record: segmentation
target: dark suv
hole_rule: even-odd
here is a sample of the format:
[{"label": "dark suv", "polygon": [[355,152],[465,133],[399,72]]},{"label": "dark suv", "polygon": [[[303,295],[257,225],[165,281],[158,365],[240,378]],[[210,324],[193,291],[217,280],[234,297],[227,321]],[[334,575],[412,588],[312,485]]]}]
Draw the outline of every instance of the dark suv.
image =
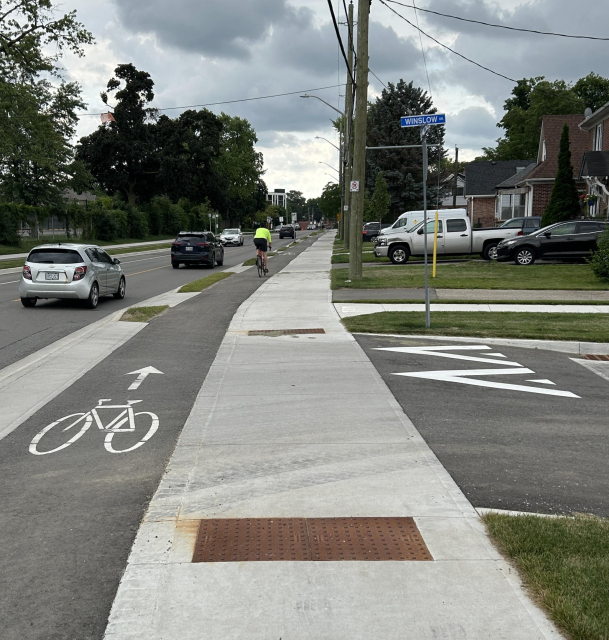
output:
[{"label": "dark suv", "polygon": [[567,221],[548,226],[530,235],[507,239],[500,242],[497,246],[497,258],[499,262],[514,260],[517,265],[530,265],[540,258],[580,258],[589,256],[597,247],[598,236],[607,229],[607,223],[599,221]]},{"label": "dark suv", "polygon": [[224,261],[224,249],[222,243],[210,232],[180,232],[177,236],[171,247],[171,264],[173,268],[178,269],[181,263],[187,266],[194,264],[205,264],[214,269],[216,264],[223,265]]},{"label": "dark suv", "polygon": [[280,239],[287,238],[295,238],[295,230],[293,226],[291,225],[283,225],[280,230],[279,233],[279,237]]},{"label": "dark suv", "polygon": [[379,234],[379,228],[385,229],[393,225],[389,224],[384,224],[380,225],[379,222],[369,222],[364,224],[363,229],[363,241],[373,241]]}]

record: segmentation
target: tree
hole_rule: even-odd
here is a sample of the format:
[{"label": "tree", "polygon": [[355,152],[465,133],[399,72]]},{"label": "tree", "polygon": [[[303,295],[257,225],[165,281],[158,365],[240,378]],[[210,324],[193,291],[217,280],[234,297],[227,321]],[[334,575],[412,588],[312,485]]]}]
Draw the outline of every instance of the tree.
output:
[{"label": "tree", "polygon": [[288,202],[288,209],[289,213],[293,212],[297,212],[297,219],[302,220],[307,220],[306,199],[301,191],[291,190],[286,193],[286,198]]},{"label": "tree", "polygon": [[[413,144],[420,144],[420,132],[418,127],[403,129],[400,124],[401,116],[410,114],[433,113],[437,111],[427,93],[414,85],[401,80],[396,84],[389,83],[375,103],[370,105],[368,111],[367,146],[388,146]],[[422,207],[422,186],[423,166],[421,149],[369,150],[366,159],[366,188],[373,192],[376,174],[381,171],[387,183],[387,188],[390,198],[390,211],[395,215],[409,209],[417,209]],[[442,145],[444,140],[444,126],[434,126],[429,129],[427,137],[429,143]],[[444,157],[445,152],[441,146],[429,148],[429,164],[436,164]],[[413,183],[422,185],[420,190],[412,189]]]},{"label": "tree", "polygon": [[597,110],[609,101],[609,79],[603,77],[591,71],[591,73],[577,81],[573,86],[573,90],[577,97],[581,99],[585,107],[589,107],[593,112]]},{"label": "tree", "polygon": [[381,223],[389,211],[391,200],[388,192],[387,183],[383,176],[382,172],[378,172],[376,176],[374,192],[370,202],[370,209],[373,217],[372,219]]},{"label": "tree", "polygon": [[[156,118],[156,111],[146,106],[154,97],[153,87],[154,83],[147,72],[139,71],[131,64],[121,64],[116,67],[114,77],[108,81],[107,90],[115,93],[114,122],[101,126],[93,133],[81,139],[77,147],[77,157],[88,165],[91,172],[105,191],[112,194],[118,191],[123,193],[131,206],[135,206],[138,197],[147,201],[154,193],[154,177],[160,173],[160,162],[149,123]],[[108,96],[106,92],[102,92],[101,96],[104,103],[108,104]]]},{"label": "tree", "polygon": [[326,219],[335,219],[340,211],[341,197],[341,193],[339,184],[334,182],[330,182],[326,184],[318,201],[318,206],[323,215]]},{"label": "tree", "polygon": [[561,135],[558,159],[558,169],[550,199],[542,218],[542,226],[575,218],[580,212],[579,198],[573,174],[573,167],[571,163],[571,156],[569,138],[569,126],[565,124]]}]

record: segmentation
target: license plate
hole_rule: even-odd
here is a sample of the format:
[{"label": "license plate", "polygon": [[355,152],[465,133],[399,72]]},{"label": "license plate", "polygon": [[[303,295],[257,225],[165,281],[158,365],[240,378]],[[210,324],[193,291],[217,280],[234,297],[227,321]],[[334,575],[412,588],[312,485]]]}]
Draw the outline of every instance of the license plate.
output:
[{"label": "license plate", "polygon": [[192,251],[195,249],[192,247],[186,247],[186,249],[185,247],[186,251]]},{"label": "license plate", "polygon": [[45,273],[45,280],[51,280],[58,281],[59,279],[59,273]]}]

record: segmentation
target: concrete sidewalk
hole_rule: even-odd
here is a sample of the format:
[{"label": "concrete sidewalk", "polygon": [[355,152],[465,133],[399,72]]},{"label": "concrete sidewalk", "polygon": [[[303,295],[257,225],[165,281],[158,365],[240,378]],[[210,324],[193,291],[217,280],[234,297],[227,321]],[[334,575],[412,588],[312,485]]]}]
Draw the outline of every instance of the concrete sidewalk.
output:
[{"label": "concrete sidewalk", "polygon": [[[284,639],[474,639],[537,640],[562,637],[525,595],[513,571],[491,545],[476,512],[412,425],[359,345],[344,329],[332,304],[328,275],[334,234],[326,234],[253,294],[237,312],[183,430],[165,476],[151,502],[135,542],[115,600],[106,633],[106,639]],[[192,563],[194,545],[202,518],[256,518],[389,517],[413,517],[434,561],[340,561],[210,562]],[[325,333],[278,336],[280,330],[323,329]],[[272,336],[248,335],[251,330],[275,330]]]}]

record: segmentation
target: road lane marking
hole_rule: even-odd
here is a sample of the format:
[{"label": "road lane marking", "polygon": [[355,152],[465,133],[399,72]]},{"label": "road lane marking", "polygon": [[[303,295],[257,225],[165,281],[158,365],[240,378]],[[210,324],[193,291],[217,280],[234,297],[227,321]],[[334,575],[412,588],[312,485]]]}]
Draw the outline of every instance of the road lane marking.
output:
[{"label": "road lane marking", "polygon": [[8,284],[18,283],[20,281],[18,280],[16,281],[9,281],[11,282],[0,283],[0,287],[1,286]]},{"label": "road lane marking", "polygon": [[486,345],[476,345],[454,346],[450,346],[435,346],[413,347],[400,347],[376,348],[375,350],[387,351],[420,355],[425,355],[485,363],[499,364],[509,366],[521,367],[520,363],[508,361],[499,361],[487,358],[483,358],[443,352],[446,350],[476,350],[478,351],[492,348]]},{"label": "road lane marking", "polygon": [[145,273],[156,270],[166,268],[168,268],[172,265],[163,265],[165,266],[150,269],[142,271],[129,274],[124,274],[130,277],[135,275],[139,275],[140,274]]}]

